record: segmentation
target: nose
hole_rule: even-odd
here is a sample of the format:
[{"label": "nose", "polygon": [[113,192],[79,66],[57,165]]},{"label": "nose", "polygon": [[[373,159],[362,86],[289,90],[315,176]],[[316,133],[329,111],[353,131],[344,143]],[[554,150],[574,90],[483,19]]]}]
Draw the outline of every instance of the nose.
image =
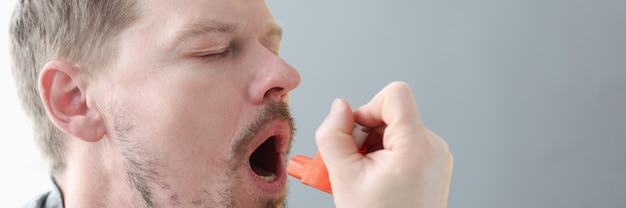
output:
[{"label": "nose", "polygon": [[296,88],[300,84],[301,78],[297,70],[292,66],[287,63],[277,55],[259,44],[252,59],[253,63],[251,65],[255,73],[253,80],[249,86],[249,97],[254,104],[260,104],[267,102],[288,101],[288,92]]}]

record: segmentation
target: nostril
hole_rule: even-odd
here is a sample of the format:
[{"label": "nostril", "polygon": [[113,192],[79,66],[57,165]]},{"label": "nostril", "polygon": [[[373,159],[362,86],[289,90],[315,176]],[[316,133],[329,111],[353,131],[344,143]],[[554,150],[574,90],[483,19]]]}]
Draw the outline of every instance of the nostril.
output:
[{"label": "nostril", "polygon": [[271,99],[282,100],[286,94],[286,90],[284,88],[280,87],[274,87],[265,92],[264,97],[264,99]]}]

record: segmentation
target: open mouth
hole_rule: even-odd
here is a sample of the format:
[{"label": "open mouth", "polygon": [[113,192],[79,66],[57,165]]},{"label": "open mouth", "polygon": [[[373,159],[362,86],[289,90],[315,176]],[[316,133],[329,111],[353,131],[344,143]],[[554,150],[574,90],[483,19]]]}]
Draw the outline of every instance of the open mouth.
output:
[{"label": "open mouth", "polygon": [[280,154],[276,148],[276,144],[277,140],[276,136],[271,136],[256,149],[251,155],[249,159],[249,163],[253,172],[257,174],[260,178],[267,182],[270,182],[275,180],[279,171]]}]

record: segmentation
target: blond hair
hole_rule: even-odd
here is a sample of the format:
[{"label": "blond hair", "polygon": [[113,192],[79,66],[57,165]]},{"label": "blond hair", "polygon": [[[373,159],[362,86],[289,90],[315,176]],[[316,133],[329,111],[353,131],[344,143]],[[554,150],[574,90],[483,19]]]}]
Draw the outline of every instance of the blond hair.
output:
[{"label": "blond hair", "polygon": [[86,71],[104,70],[106,64],[116,57],[117,40],[122,31],[133,23],[138,17],[135,1],[129,0],[20,0],[14,10],[10,27],[10,46],[12,57],[12,71],[16,81],[19,97],[26,113],[33,122],[35,140],[44,158],[48,160],[52,174],[62,171],[66,167],[64,134],[48,119],[38,92],[38,77],[42,67],[50,60],[62,60],[72,64]]}]

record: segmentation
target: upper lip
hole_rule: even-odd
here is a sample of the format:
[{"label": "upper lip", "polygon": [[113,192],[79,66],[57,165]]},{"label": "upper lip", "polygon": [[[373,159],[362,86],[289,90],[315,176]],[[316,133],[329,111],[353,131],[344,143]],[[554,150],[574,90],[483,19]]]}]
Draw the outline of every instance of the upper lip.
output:
[{"label": "upper lip", "polygon": [[288,123],[289,122],[275,121],[265,127],[255,138],[252,144],[252,148],[248,151],[247,155],[249,156],[262,144],[270,138],[274,136],[276,140],[276,144],[275,149],[276,147],[277,152],[286,154],[288,150],[287,150],[290,136],[291,138],[291,133],[289,129],[290,127]]}]

